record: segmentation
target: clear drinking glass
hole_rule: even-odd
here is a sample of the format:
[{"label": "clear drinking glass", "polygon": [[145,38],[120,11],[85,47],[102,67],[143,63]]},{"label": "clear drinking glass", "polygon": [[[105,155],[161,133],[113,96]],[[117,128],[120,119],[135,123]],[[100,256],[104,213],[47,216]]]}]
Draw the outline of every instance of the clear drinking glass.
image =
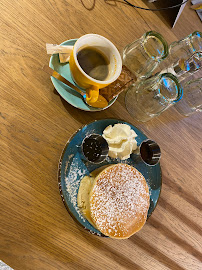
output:
[{"label": "clear drinking glass", "polygon": [[198,51],[202,51],[202,33],[198,31],[196,31],[194,32],[183,39],[175,42],[171,43],[169,47],[169,58],[171,58],[172,62],[173,63],[179,60],[180,59],[186,59],[190,57],[194,52]]},{"label": "clear drinking glass", "polygon": [[[169,54],[167,58],[159,64],[158,71],[166,69],[178,65],[179,60],[183,59],[186,60],[190,58],[195,52],[199,52],[202,51],[202,32],[196,31],[191,34],[187,36],[183,39],[174,42],[169,45]],[[198,58],[202,58],[202,54],[198,54]]]},{"label": "clear drinking glass", "polygon": [[202,69],[202,51],[197,51],[191,55],[192,56],[186,59],[181,59],[177,62],[161,71],[158,73],[171,73],[177,77],[179,82],[182,84],[187,81],[190,81],[194,74],[201,71]]},{"label": "clear drinking glass", "polygon": [[198,78],[200,79],[193,80],[186,82],[183,88],[183,97],[176,105],[175,103],[175,107],[179,113],[183,115],[188,116],[194,113],[195,112],[202,112],[202,78]]},{"label": "clear drinking glass", "polygon": [[193,52],[198,51],[202,51],[202,32],[196,31],[194,32],[188,36],[190,41]]},{"label": "clear drinking glass", "polygon": [[162,74],[158,74],[148,79],[140,81],[139,83],[132,84],[128,89],[125,99],[125,104],[128,111],[131,115],[133,117],[140,121],[145,122],[152,118],[157,116],[174,104],[180,100],[182,96],[182,89],[176,77],[170,73],[166,73]]},{"label": "clear drinking glass", "polygon": [[162,35],[154,31],[150,31],[150,32],[145,33],[141,38],[126,46],[123,51],[123,63],[132,73],[136,75],[137,78],[145,78],[150,76],[151,75],[153,70],[157,67],[160,62],[161,61],[167,57],[168,53],[168,45],[164,38],[163,39]]}]

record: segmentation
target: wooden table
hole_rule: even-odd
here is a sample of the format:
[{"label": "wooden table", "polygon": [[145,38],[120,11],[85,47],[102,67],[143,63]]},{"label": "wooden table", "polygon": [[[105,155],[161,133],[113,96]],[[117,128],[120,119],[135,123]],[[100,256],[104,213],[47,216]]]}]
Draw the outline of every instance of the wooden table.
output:
[{"label": "wooden table", "polygon": [[[159,117],[144,124],[137,122],[125,110],[123,95],[120,96],[113,106],[102,112],[84,112],[74,108],[63,100],[54,89],[49,76],[41,71],[42,66],[50,61],[45,49],[45,43],[57,43],[89,33],[97,33],[110,39],[121,52],[125,45],[140,37],[143,33],[151,29],[162,33],[169,43],[182,38],[192,32],[201,29],[201,23],[195,12],[190,9],[188,3],[173,30],[163,18],[159,18],[156,13],[134,9],[117,1],[84,1],[22,0],[15,1],[0,0],[0,34],[1,38],[0,51],[1,90],[0,95],[0,159],[0,259],[16,270],[89,269],[186,269],[191,270],[202,269],[202,243],[201,214],[202,204],[201,191],[202,169],[202,114],[196,114],[184,119],[173,107]],[[63,147],[70,136],[83,125],[95,119],[101,119],[110,117],[126,119],[160,144],[162,152],[161,164],[163,184],[162,191],[158,206],[142,230],[127,240],[117,240],[101,238],[90,234],[75,223],[64,207],[58,190],[57,175],[58,163]]]}]

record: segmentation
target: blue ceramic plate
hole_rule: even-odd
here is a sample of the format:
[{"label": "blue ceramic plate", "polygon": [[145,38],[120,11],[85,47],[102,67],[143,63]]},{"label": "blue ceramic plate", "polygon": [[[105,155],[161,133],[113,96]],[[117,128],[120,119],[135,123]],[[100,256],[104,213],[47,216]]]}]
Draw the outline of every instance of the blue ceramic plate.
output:
[{"label": "blue ceramic plate", "polygon": [[113,159],[107,157],[106,161],[102,163],[97,165],[91,164],[89,162],[81,160],[79,150],[81,144],[84,138],[88,135],[94,133],[98,134],[102,134],[104,129],[109,125],[113,125],[117,123],[123,123],[127,124],[135,131],[138,136],[136,138],[138,145],[147,138],[140,130],[128,123],[124,121],[115,119],[105,119],[101,120],[95,121],[83,127],[76,132],[70,139],[67,143],[63,151],[59,164],[59,168],[58,177],[60,193],[63,201],[69,212],[72,216],[74,218],[86,229],[92,233],[100,236],[104,236],[90,224],[81,214],[77,205],[77,195],[81,179],[86,175],[88,175],[94,170],[104,165],[111,164],[119,163],[121,162],[126,163],[138,169],[142,173],[146,180],[149,187],[150,193],[150,207],[148,211],[148,217],[152,214],[157,204],[160,195],[162,183],[161,176],[161,171],[160,164],[153,166],[148,166],[143,162],[136,159],[133,153],[130,158],[124,161]]},{"label": "blue ceramic plate", "polygon": [[[114,103],[117,98],[117,97],[110,101],[107,107],[103,108],[94,108],[87,105],[83,100],[82,96],[73,89],[70,87],[59,81],[55,78],[51,76],[51,80],[55,88],[62,98],[66,100],[68,103],[77,108],[86,111],[100,111],[105,109],[109,107]],[[71,76],[69,65],[69,63],[67,63],[61,64],[59,60],[59,54],[53,54],[50,59],[49,66],[56,71],[65,78],[75,85],[75,84]],[[73,40],[68,40],[60,44],[63,45],[69,45],[73,46],[75,43],[77,39],[71,39]]]}]

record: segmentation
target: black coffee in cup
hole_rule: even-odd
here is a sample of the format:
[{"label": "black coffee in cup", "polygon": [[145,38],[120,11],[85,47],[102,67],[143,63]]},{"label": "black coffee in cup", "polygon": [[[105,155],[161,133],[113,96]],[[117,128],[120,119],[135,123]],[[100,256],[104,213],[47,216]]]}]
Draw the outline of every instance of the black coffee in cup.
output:
[{"label": "black coffee in cup", "polygon": [[91,77],[97,80],[102,81],[106,80],[109,74],[109,61],[105,55],[100,51],[96,48],[92,47],[84,47],[86,48],[82,48],[77,54],[77,59],[80,66],[85,73]]}]

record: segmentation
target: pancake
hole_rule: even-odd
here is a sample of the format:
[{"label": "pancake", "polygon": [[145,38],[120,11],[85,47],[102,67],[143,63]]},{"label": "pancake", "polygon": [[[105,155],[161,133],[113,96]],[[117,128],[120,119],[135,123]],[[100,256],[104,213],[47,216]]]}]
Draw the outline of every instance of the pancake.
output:
[{"label": "pancake", "polygon": [[87,213],[86,218],[103,234],[112,238],[124,239],[129,237],[141,229],[145,223],[147,218],[147,215],[150,203],[149,189],[145,179],[139,171],[133,167],[126,164],[118,164],[112,165],[104,169],[91,179],[91,184],[88,190],[88,195],[86,198],[86,209],[88,210],[82,213]]}]

